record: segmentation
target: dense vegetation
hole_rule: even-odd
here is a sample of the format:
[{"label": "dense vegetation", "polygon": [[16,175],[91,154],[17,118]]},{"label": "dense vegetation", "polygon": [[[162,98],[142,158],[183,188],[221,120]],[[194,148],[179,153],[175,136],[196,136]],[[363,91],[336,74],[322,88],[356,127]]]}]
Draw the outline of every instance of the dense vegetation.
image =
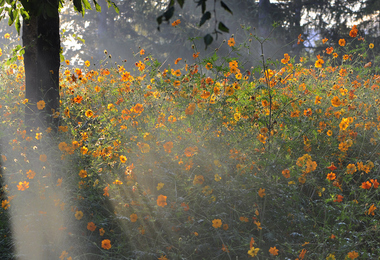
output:
[{"label": "dense vegetation", "polygon": [[60,76],[61,112],[52,115],[60,119],[59,133],[55,134],[49,129],[28,129],[23,124],[24,106],[35,105],[42,111],[46,109],[43,101],[31,105],[24,97],[23,61],[21,56],[14,64],[2,63],[0,116],[1,124],[3,189],[1,215],[2,260],[24,255],[34,259],[227,259],[255,257],[261,259],[372,259],[380,254],[378,237],[379,135],[380,124],[378,67],[372,57],[373,44],[359,35],[354,26],[347,41],[342,39],[335,45],[323,38],[325,51],[316,56],[292,57],[285,53],[282,60],[268,61],[263,58],[261,67],[243,68],[250,56],[243,55],[254,41],[265,47],[265,40],[255,37],[255,32],[245,28],[247,38],[241,43],[232,38],[221,43],[231,48],[229,55],[219,56],[217,50],[202,58],[194,45],[193,60],[177,59],[161,63],[142,49],[136,51],[133,71],[126,71],[124,64],[113,64],[111,53],[105,52],[104,63],[95,65],[87,60],[83,67],[69,69],[69,61],[63,64]]}]

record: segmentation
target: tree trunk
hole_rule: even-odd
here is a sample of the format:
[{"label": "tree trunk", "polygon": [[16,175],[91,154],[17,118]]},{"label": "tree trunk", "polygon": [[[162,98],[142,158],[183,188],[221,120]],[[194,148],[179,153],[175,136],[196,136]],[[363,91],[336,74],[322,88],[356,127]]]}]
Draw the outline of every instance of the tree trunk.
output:
[{"label": "tree trunk", "polygon": [[59,78],[60,56],[60,44],[59,23],[58,0],[55,1],[56,6],[55,13],[50,16],[45,16],[41,15],[38,19],[38,31],[37,52],[38,50],[37,62],[39,71],[38,78],[38,84],[43,91],[46,104],[46,116],[45,121],[47,126],[50,126],[56,129],[58,126],[58,116],[54,114],[59,110],[60,102],[59,89]]},{"label": "tree trunk", "polygon": [[[58,127],[58,116],[54,113],[59,111],[59,77],[60,55],[59,15],[58,10],[58,0],[55,0],[48,3],[55,8],[50,8],[49,14],[42,14],[37,17],[32,12],[30,15],[30,20],[23,23],[23,32],[22,36],[25,49],[24,59],[26,83],[26,97],[29,101],[30,105],[26,107],[25,116],[25,122],[28,127],[51,127],[56,131]],[[45,101],[45,108],[41,110],[38,109],[36,103],[41,100]]]},{"label": "tree trunk", "polygon": [[39,113],[36,105],[35,104],[44,98],[41,91],[37,84],[37,41],[38,35],[37,28],[38,26],[37,21],[37,17],[31,16],[29,21],[24,20],[23,25],[22,35],[23,45],[25,49],[24,58],[25,76],[26,94],[26,98],[30,101],[25,110],[25,124],[30,127],[34,127],[40,124],[37,117],[38,113]]}]

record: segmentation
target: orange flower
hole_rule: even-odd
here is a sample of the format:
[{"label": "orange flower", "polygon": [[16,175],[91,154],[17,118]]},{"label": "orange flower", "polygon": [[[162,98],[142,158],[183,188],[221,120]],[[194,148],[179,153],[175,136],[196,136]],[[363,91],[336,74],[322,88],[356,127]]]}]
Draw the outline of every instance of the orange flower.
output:
[{"label": "orange flower", "polygon": [[33,179],[35,177],[36,173],[34,171],[30,170],[26,173],[28,175],[26,176],[30,179]]},{"label": "orange flower", "polygon": [[5,211],[7,209],[11,206],[10,205],[8,200],[2,200],[2,209],[3,207]]},{"label": "orange flower", "polygon": [[88,150],[88,148],[84,146],[80,148],[80,150],[83,155],[86,154],[87,154]]},{"label": "orange flower", "polygon": [[46,106],[45,101],[41,100],[37,102],[37,107],[40,111],[41,110],[45,107],[45,104]]},{"label": "orange flower", "polygon": [[334,165],[333,161],[330,166],[326,168],[332,171],[336,170],[338,168]]},{"label": "orange flower", "polygon": [[339,45],[343,47],[344,45],[345,47],[346,43],[345,39],[340,39],[338,43],[339,43]]},{"label": "orange flower", "polygon": [[185,114],[188,115],[193,115],[194,113],[195,107],[196,107],[195,103],[190,103],[186,109],[185,110]]},{"label": "orange flower", "polygon": [[283,64],[287,64],[289,62],[290,58],[290,57],[287,52],[286,54],[285,52],[284,57],[285,58],[281,59],[281,61]]},{"label": "orange flower", "polygon": [[228,230],[229,227],[228,224],[223,224],[223,230]]},{"label": "orange flower", "polygon": [[379,186],[379,183],[376,178],[375,180],[372,179],[370,180],[373,185],[373,186],[376,190]]},{"label": "orange flower", "polygon": [[163,145],[165,152],[170,153],[171,153],[171,149],[173,148],[173,142],[169,141],[170,142],[167,142]]},{"label": "orange flower", "polygon": [[365,181],[367,182],[363,182],[361,186],[361,188],[366,189],[370,189],[372,185],[369,181]]},{"label": "orange flower", "polygon": [[334,202],[338,202],[338,203],[342,202],[344,197],[341,195],[337,195],[337,199],[334,200]]},{"label": "orange flower", "polygon": [[304,184],[306,182],[306,178],[303,176],[302,176],[298,178],[299,182],[302,184]]},{"label": "orange flower", "polygon": [[75,216],[76,219],[79,220],[83,218],[83,212],[81,211],[76,211]]},{"label": "orange flower", "polygon": [[127,160],[126,156],[122,155],[119,157],[119,158],[121,162],[121,163],[125,163]]},{"label": "orange flower", "polygon": [[201,52],[198,52],[193,54],[193,59],[195,59],[199,57],[199,53]]},{"label": "orange flower", "polygon": [[306,249],[302,249],[302,250],[299,255],[300,260],[301,259],[304,259],[305,255],[307,251]]},{"label": "orange flower", "polygon": [[177,80],[176,79],[173,83],[173,86],[178,87],[181,85],[181,82]]},{"label": "orange flower", "polygon": [[348,253],[347,256],[347,257],[351,259],[355,259],[360,256],[359,255],[356,251],[352,251]]},{"label": "orange flower", "polygon": [[374,205],[373,203],[368,210],[367,212],[366,210],[366,214],[374,216],[375,213],[373,212],[377,209]]},{"label": "orange flower", "polygon": [[340,124],[339,125],[340,129],[344,131],[345,130],[348,128],[349,124],[349,119],[347,118],[342,118],[342,120]]},{"label": "orange flower", "polygon": [[85,112],[85,116],[90,118],[91,117],[93,116],[93,111],[92,110],[88,110]]},{"label": "orange flower", "polygon": [[305,40],[301,38],[303,37],[301,36],[303,35],[299,34],[297,43],[298,45],[302,42]]},{"label": "orange flower", "polygon": [[339,98],[340,97],[334,96],[332,100],[331,99],[331,104],[335,107],[339,107],[341,104],[341,102]]},{"label": "orange flower", "polygon": [[304,110],[304,115],[308,117],[312,115],[312,110],[309,108]]},{"label": "orange flower", "polygon": [[76,98],[75,96],[73,100],[74,102],[75,103],[80,104],[83,99],[83,97],[79,95],[78,94]]},{"label": "orange flower", "polygon": [[174,64],[178,64],[178,62],[182,60],[182,58],[177,58],[174,63]]},{"label": "orange flower", "polygon": [[188,157],[192,157],[198,150],[199,149],[195,146],[193,147],[187,147],[184,151],[185,156]]},{"label": "orange flower", "polygon": [[167,196],[161,195],[159,195],[157,199],[157,205],[161,207],[165,207],[167,205],[166,198],[167,200]]},{"label": "orange flower", "polygon": [[278,255],[278,251],[280,250],[276,249],[276,247],[270,247],[269,252],[271,255],[276,256]]},{"label": "orange flower", "polygon": [[189,209],[189,205],[183,202],[181,203],[181,207],[183,207],[184,211],[189,211],[190,207]]},{"label": "orange flower", "polygon": [[282,171],[282,175],[286,178],[290,178],[290,170],[288,169],[286,169]]},{"label": "orange flower", "polygon": [[60,142],[58,146],[59,150],[61,151],[65,151],[67,148],[67,143],[65,142]]},{"label": "orange flower", "polygon": [[354,165],[356,164],[350,164],[348,165],[347,166],[347,174],[352,174],[356,172],[357,170],[356,166]]},{"label": "orange flower", "polygon": [[332,172],[326,175],[328,176],[325,178],[331,181],[335,179],[336,177],[335,173]]},{"label": "orange flower", "polygon": [[260,188],[258,192],[258,194],[262,199],[266,194],[265,193],[265,189]]},{"label": "orange flower", "polygon": [[373,62],[369,62],[365,64],[364,67],[365,68],[371,67],[372,63]]},{"label": "orange flower", "polygon": [[101,244],[101,247],[104,249],[109,250],[111,247],[111,241],[108,239],[104,239]]},{"label": "orange flower", "polygon": [[109,194],[109,187],[108,186],[103,189],[104,193],[103,196],[109,196],[107,197],[111,196]]},{"label": "orange flower", "polygon": [[137,214],[134,213],[130,215],[130,221],[132,222],[136,222],[138,218]]},{"label": "orange flower", "polygon": [[47,156],[45,154],[41,154],[39,158],[40,161],[45,162],[47,161]]},{"label": "orange flower", "polygon": [[229,252],[228,247],[223,244],[222,247],[222,251],[225,252]]},{"label": "orange flower", "polygon": [[142,104],[139,103],[135,105],[132,109],[135,113],[141,114],[142,113],[144,109]]},{"label": "orange flower", "polygon": [[180,19],[178,19],[174,21],[171,25],[174,27],[180,24],[181,23]]},{"label": "orange flower", "polygon": [[102,228],[100,228],[99,231],[100,236],[103,236],[105,234],[105,230]]},{"label": "orange flower", "polygon": [[29,182],[23,181],[25,182],[19,182],[19,184],[17,186],[18,190],[23,191],[29,188]]},{"label": "orange flower", "polygon": [[264,135],[260,134],[257,136],[257,138],[261,143],[265,144],[266,142],[266,137]]},{"label": "orange flower", "polygon": [[87,171],[82,169],[81,171],[80,169],[79,175],[81,178],[85,178],[89,175],[87,175]]},{"label": "orange flower", "polygon": [[323,63],[324,65],[324,60],[322,59],[318,59],[315,63],[315,67],[318,68],[322,68]]},{"label": "orange flower", "polygon": [[249,221],[247,217],[242,216],[238,219],[242,222],[246,222],[247,223]]},{"label": "orange flower", "polygon": [[321,40],[323,41],[322,42],[323,44],[327,42],[328,40],[329,39],[325,38]]},{"label": "orange flower", "polygon": [[252,248],[255,243],[254,239],[252,238],[254,237],[251,237],[250,244],[250,250]]},{"label": "orange flower", "polygon": [[208,99],[206,98],[210,97],[210,92],[205,90],[204,89],[202,94],[201,95],[202,100],[203,99]]},{"label": "orange flower", "polygon": [[222,225],[222,221],[219,219],[215,219],[211,222],[214,223],[211,225],[215,228],[220,228]]},{"label": "orange flower", "polygon": [[228,45],[231,47],[233,47],[235,44],[235,42],[234,38],[230,38],[228,41]]},{"label": "orange flower", "polygon": [[193,185],[199,184],[202,185],[204,181],[204,177],[201,175],[195,175],[193,182]]},{"label": "orange flower", "polygon": [[334,50],[333,47],[328,47],[327,49],[326,47],[326,52],[327,54],[331,54],[333,51]]},{"label": "orange flower", "polygon": [[93,222],[92,222],[88,222],[87,227],[87,229],[93,232],[94,230],[95,232],[96,226]]},{"label": "orange flower", "polygon": [[357,36],[358,30],[356,25],[353,25],[353,26],[349,34],[350,37],[355,38]]}]

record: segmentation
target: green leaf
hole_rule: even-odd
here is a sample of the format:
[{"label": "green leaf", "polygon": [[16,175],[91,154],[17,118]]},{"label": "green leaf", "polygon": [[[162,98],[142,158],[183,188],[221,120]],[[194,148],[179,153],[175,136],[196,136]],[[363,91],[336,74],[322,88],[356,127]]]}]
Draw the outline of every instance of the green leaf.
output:
[{"label": "green leaf", "polygon": [[174,6],[172,6],[162,15],[164,16],[166,21],[169,21],[172,16],[173,16],[174,12]]},{"label": "green leaf", "polygon": [[20,35],[20,30],[21,26],[20,17],[18,14],[15,22],[15,27],[17,31],[18,35]]},{"label": "green leaf", "polygon": [[107,1],[108,5],[108,9],[111,5],[113,7],[117,14],[119,14],[120,11],[116,4],[112,1],[108,0]]},{"label": "green leaf", "polygon": [[177,1],[181,8],[183,8],[184,2],[186,1],[182,0],[177,0]]},{"label": "green leaf", "polygon": [[221,4],[222,8],[223,8],[228,12],[231,14],[233,14],[233,13],[229,7],[222,1],[221,0]]},{"label": "green leaf", "polygon": [[228,33],[229,32],[229,28],[225,26],[222,22],[219,22],[218,27],[218,28],[220,31]]},{"label": "green leaf", "polygon": [[0,6],[4,6],[5,2],[5,0],[0,0]]},{"label": "green leaf", "polygon": [[211,18],[211,14],[208,10],[208,12],[204,13],[201,19],[199,26],[200,27],[208,20]]},{"label": "green leaf", "polygon": [[15,19],[13,10],[11,9],[9,9],[8,13],[9,17],[8,24],[10,26],[12,25]]},{"label": "green leaf", "polygon": [[158,19],[156,19],[158,24],[160,25],[162,22],[163,15],[160,16],[156,18]]},{"label": "green leaf", "polygon": [[101,12],[101,7],[97,2],[96,0],[93,0],[95,7],[97,12]]},{"label": "green leaf", "polygon": [[22,8],[21,7],[20,12],[24,20],[29,20],[30,17],[27,11],[26,11]]},{"label": "green leaf", "polygon": [[85,9],[92,10],[90,3],[89,4],[88,0],[82,0],[83,6],[84,4]]},{"label": "green leaf", "polygon": [[77,12],[83,13],[83,9],[81,0],[73,0],[74,8]]},{"label": "green leaf", "polygon": [[207,48],[213,41],[213,37],[209,34],[208,34],[204,36],[204,42],[206,46],[205,49],[207,49]]}]

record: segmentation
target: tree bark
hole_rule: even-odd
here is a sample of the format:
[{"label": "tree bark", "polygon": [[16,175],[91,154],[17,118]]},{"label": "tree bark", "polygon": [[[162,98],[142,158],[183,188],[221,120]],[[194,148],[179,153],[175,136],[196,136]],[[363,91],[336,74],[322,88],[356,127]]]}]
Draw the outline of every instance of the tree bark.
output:
[{"label": "tree bark", "polygon": [[37,59],[37,63],[39,71],[38,76],[38,84],[41,88],[44,94],[44,99],[46,103],[46,116],[45,120],[46,126],[50,126],[56,129],[58,126],[58,115],[54,113],[59,112],[60,101],[59,90],[59,78],[60,56],[60,45],[59,22],[58,1],[54,1],[56,6],[54,14],[50,14],[51,16],[40,15],[38,19],[38,33],[37,48],[38,54]]},{"label": "tree bark", "polygon": [[25,124],[30,127],[34,126],[39,125],[39,123],[36,115],[39,113],[36,105],[35,105],[38,101],[44,99],[40,89],[37,84],[37,42],[38,34],[37,29],[38,25],[37,21],[37,17],[31,16],[29,21],[24,20],[23,25],[22,35],[23,45],[25,49],[24,58],[25,77],[26,93],[26,97],[29,101],[29,105],[26,106],[25,113]]},{"label": "tree bark", "polygon": [[[60,46],[59,23],[58,0],[49,1],[49,14],[41,14],[37,17],[32,11],[30,14],[30,19],[23,23],[23,30],[22,34],[23,44],[25,48],[24,59],[26,87],[26,98],[30,101],[25,111],[25,122],[27,126],[32,128],[39,127],[52,127],[53,131],[58,129],[58,116],[54,113],[59,111],[59,78],[60,56]],[[41,110],[38,109],[36,103],[41,100],[45,101],[45,108]]]}]

